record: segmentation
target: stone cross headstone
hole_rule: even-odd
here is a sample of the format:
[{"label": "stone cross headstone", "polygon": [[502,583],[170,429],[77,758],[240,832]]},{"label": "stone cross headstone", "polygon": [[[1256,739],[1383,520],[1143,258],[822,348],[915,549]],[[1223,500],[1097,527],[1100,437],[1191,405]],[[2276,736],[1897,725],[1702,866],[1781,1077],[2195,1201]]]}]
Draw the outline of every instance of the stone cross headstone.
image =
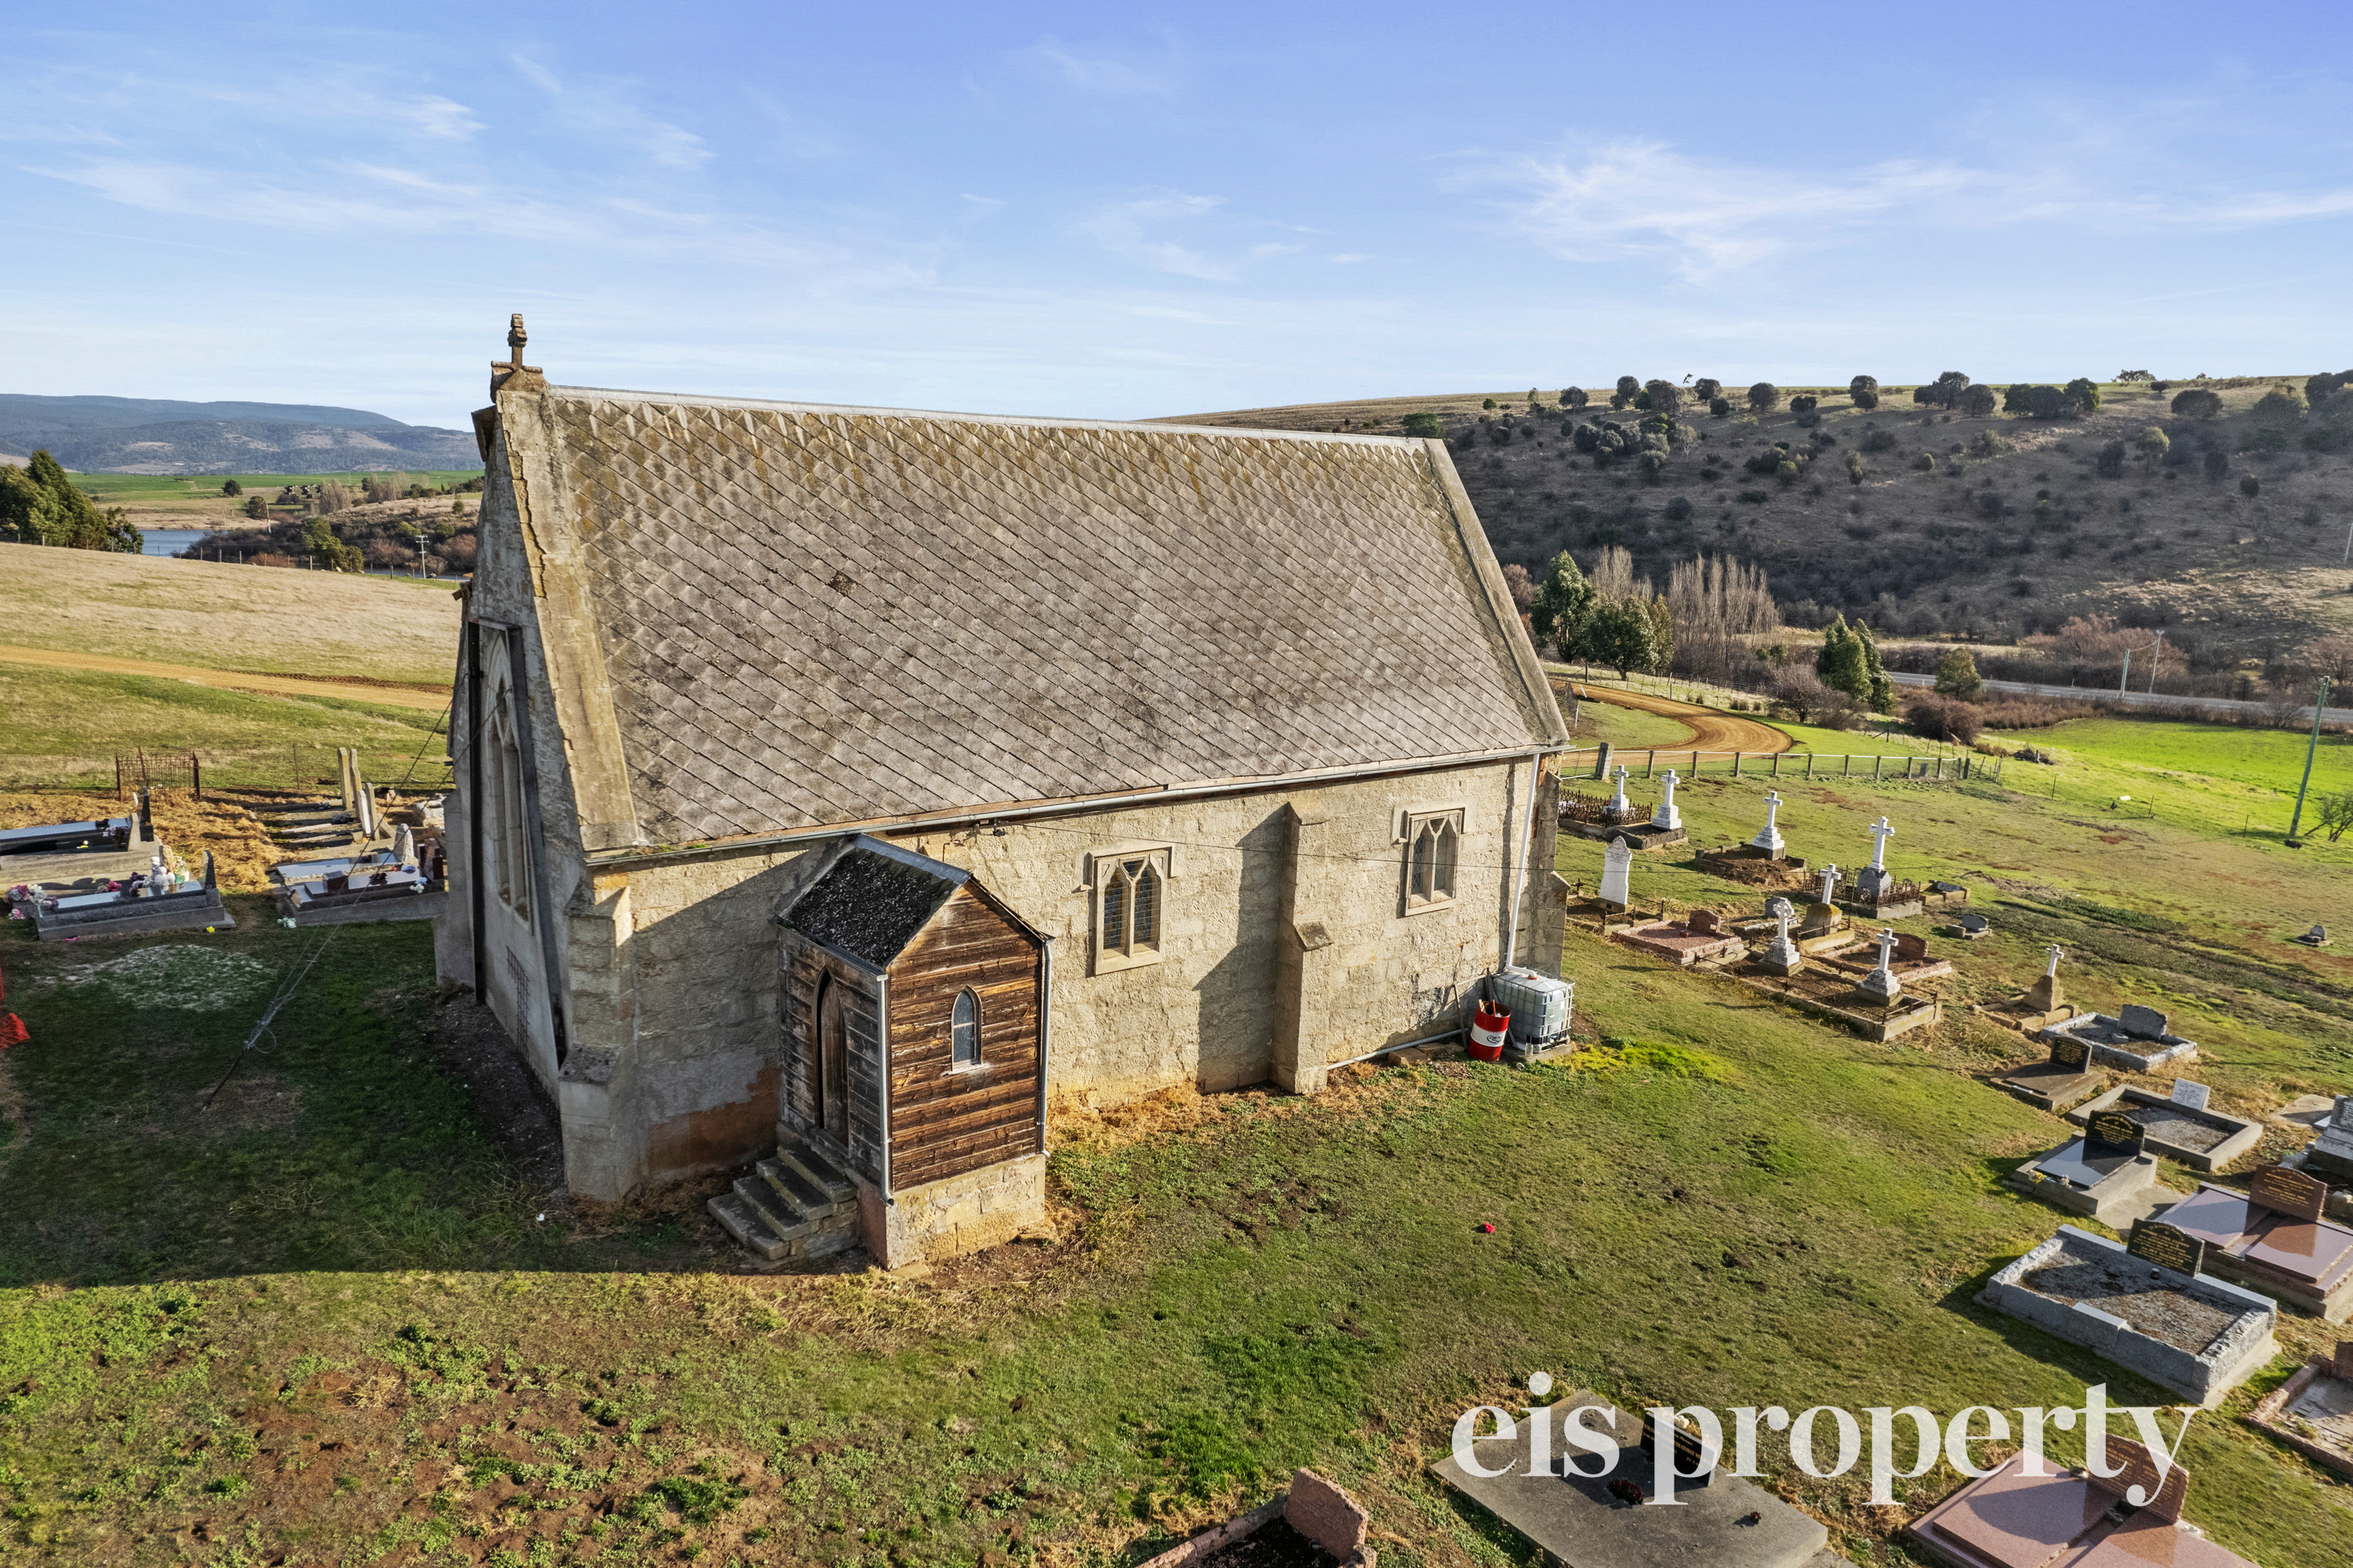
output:
[{"label": "stone cross headstone", "polygon": [[1616,838],[1606,847],[1599,895],[1601,902],[1625,906],[1630,906],[1630,875],[1633,856],[1632,849],[1623,838]]},{"label": "stone cross headstone", "polygon": [[2045,947],[2048,961],[2045,977],[2055,980],[2057,968],[2063,956],[2063,950],[2055,944]]},{"label": "stone cross headstone", "polygon": [[1769,856],[1778,859],[1785,848],[1785,842],[1778,831],[1777,821],[1778,808],[1782,802],[1777,792],[1769,792],[1765,799],[1767,816],[1763,828],[1750,842],[1751,846],[1760,849]]},{"label": "stone cross headstone", "polygon": [[1874,841],[1874,849],[1870,866],[1872,870],[1884,870],[1884,842],[1895,833],[1887,818],[1883,816],[1868,829]]},{"label": "stone cross headstone", "polygon": [[1834,863],[1826,865],[1821,872],[1822,883],[1820,903],[1825,906],[1832,903],[1834,889],[1841,874]]},{"label": "stone cross headstone", "polygon": [[2127,1033],[2141,1039],[2159,1039],[2167,1033],[2169,1021],[2168,1015],[2140,1005],[2126,1005],[2121,1010],[2120,1022]]},{"label": "stone cross headstone", "polygon": [[2195,1276],[2202,1267],[2204,1242],[2174,1226],[2158,1221],[2144,1219],[2134,1222],[2130,1229],[2127,1252],[2162,1268]]},{"label": "stone cross headstone", "polygon": [[1614,816],[1622,817],[1630,813],[1631,806],[1625,791],[1625,783],[1629,770],[1622,763],[1614,769],[1614,791],[1606,807],[1606,811]]},{"label": "stone cross headstone", "polygon": [[1662,777],[1662,799],[1653,815],[1652,826],[1662,831],[1680,831],[1683,825],[1673,797],[1678,781],[1675,772],[1671,768]]},{"label": "stone cross headstone", "polygon": [[1892,1005],[1902,991],[1901,981],[1892,969],[1892,958],[1897,939],[1892,929],[1883,928],[1874,939],[1880,949],[1878,963],[1858,984],[1858,989],[1886,1005]]},{"label": "stone cross headstone", "polygon": [[1886,840],[1895,832],[1883,815],[1869,830],[1874,839],[1874,849],[1871,863],[1856,875],[1853,885],[1859,895],[1876,901],[1894,881],[1884,866],[1884,851]]},{"label": "stone cross headstone", "polygon": [[1765,907],[1767,917],[1781,920],[1794,918],[1794,908],[1787,898],[1778,895],[1767,900]]},{"label": "stone cross headstone", "polygon": [[2201,1111],[2207,1108],[2210,1093],[2210,1086],[2177,1079],[2172,1082],[2170,1097],[2171,1103],[2191,1110]]},{"label": "stone cross headstone", "polygon": [[2048,959],[2045,975],[2037,980],[2028,994],[2028,1005],[2033,1012],[2045,1013],[2056,1012],[2064,1006],[2063,990],[2056,977],[2056,971],[2063,952],[2057,945],[2049,945],[2045,949]]},{"label": "stone cross headstone", "polygon": [[1802,958],[1789,932],[1795,913],[1786,900],[1772,900],[1771,913],[1776,924],[1776,934],[1758,959],[1758,966],[1771,972],[1786,976],[1797,973],[1802,965]]}]

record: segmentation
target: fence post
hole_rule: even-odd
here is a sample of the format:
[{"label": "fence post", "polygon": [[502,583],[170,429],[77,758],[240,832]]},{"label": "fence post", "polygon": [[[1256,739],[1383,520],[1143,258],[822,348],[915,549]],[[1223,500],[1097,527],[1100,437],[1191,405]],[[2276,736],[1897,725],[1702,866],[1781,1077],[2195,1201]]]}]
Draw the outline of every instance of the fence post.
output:
[{"label": "fence post", "polygon": [[1806,768],[1804,775],[1805,779],[1811,779],[1814,774],[1814,767],[1817,756],[1810,751],[1806,757]]},{"label": "fence post", "polygon": [[1841,777],[1843,779],[1852,777],[1852,765],[1853,758],[1852,754],[1846,754],[1842,758],[1842,769]]},{"label": "fence post", "polygon": [[1692,755],[1691,768],[1692,776],[1696,778],[1700,770],[1700,751],[1695,747]]},{"label": "fence post", "polygon": [[119,753],[114,758],[115,768],[115,792],[118,802],[122,799],[122,760]]},{"label": "fence post", "polygon": [[201,778],[200,760],[196,753],[191,751],[190,758],[193,799],[199,801],[203,799]]},{"label": "fence post", "polygon": [[1644,778],[1648,779],[1652,777],[1655,768],[1656,751],[1654,747],[1647,754]]},{"label": "fence post", "polygon": [[1733,753],[1732,774],[1736,779],[1741,776],[1742,753],[1736,750]]},{"label": "fence post", "polygon": [[1597,779],[1603,779],[1607,778],[1613,749],[1611,743],[1604,741],[1599,744],[1593,776]]},{"label": "fence post", "polygon": [[1778,779],[1781,753],[1771,754],[1771,760],[1770,776]]},{"label": "fence post", "polygon": [[1883,777],[1883,757],[1874,756],[1874,766],[1873,777],[1875,781]]}]

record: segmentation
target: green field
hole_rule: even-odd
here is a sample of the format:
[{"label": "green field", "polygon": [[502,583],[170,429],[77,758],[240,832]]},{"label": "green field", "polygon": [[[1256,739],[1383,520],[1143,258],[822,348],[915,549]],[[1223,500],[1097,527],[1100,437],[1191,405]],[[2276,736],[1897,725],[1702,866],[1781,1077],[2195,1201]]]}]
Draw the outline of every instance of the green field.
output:
[{"label": "green field", "polygon": [[[75,473],[73,483],[100,504],[154,508],[177,501],[220,497],[224,482],[234,476],[246,491],[275,491],[285,486],[320,484],[335,480],[353,488],[364,480],[396,470],[312,474],[254,474],[184,476],[111,473]],[[459,471],[406,471],[411,482],[436,488],[459,483],[480,475],[481,469]]]},{"label": "green field", "polygon": [[[443,726],[435,713],[324,697],[280,696],[199,685],[168,679],[62,670],[0,662],[0,785],[20,787],[91,782],[111,778],[112,758],[139,747],[158,758],[201,752],[207,774],[216,782],[272,781],[290,773],[290,747],[317,751],[343,745],[364,747],[382,782],[406,777],[407,761],[422,749],[413,779],[436,784],[447,783],[446,741],[427,739]],[[389,775],[381,772],[386,760],[399,759]]]},{"label": "green field", "polygon": [[[2191,787],[2227,794],[2233,790],[2294,794],[2306,765],[2309,732],[2241,728],[2228,726],[2117,718],[2076,720],[2047,728],[2001,736],[2004,744],[2052,749],[2063,758],[2113,772],[2118,778],[2141,778],[2156,788]],[[2353,788],[2353,736],[2324,735],[2314,759],[2313,789]]]}]

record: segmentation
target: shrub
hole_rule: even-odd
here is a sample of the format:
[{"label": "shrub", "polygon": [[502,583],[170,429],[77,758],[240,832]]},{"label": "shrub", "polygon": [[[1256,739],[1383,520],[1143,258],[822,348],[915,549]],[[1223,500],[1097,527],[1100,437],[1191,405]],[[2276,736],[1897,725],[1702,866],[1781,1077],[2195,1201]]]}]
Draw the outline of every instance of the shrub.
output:
[{"label": "shrub", "polygon": [[1630,403],[1642,392],[1642,383],[1633,376],[1622,376],[1615,382],[1614,396],[1624,398]]},{"label": "shrub", "polygon": [[292,567],[297,564],[291,557],[282,553],[265,551],[255,554],[248,558],[248,564],[264,567]]},{"label": "shrub", "polygon": [[1769,493],[1762,489],[1750,488],[1740,490],[1737,493],[1739,501],[1749,503],[1762,503],[1769,500]]},{"label": "shrub", "polygon": [[1867,411],[1874,409],[1879,406],[1879,395],[1875,388],[1866,388],[1854,392],[1852,396],[1853,407]]},{"label": "shrub", "polygon": [[1670,521],[1680,522],[1689,521],[1694,512],[1693,503],[1687,496],[1677,495],[1669,501],[1664,509],[1664,514]]},{"label": "shrub", "polygon": [[1442,439],[1443,428],[1439,415],[1434,412],[1422,411],[1407,414],[1402,420],[1403,433],[1408,436],[1428,439]]},{"label": "shrub", "polygon": [[1851,450],[1846,454],[1845,466],[1852,485],[1860,486],[1863,482],[1867,467],[1860,452]]},{"label": "shrub", "polygon": [[1819,405],[1819,397],[1812,394],[1799,394],[1789,397],[1788,405],[1792,413],[1802,414],[1815,410]]},{"label": "shrub", "polygon": [[1980,514],[1989,520],[1998,520],[2007,510],[2006,504],[1998,492],[1989,489],[1978,495],[1977,503]]},{"label": "shrub", "polygon": [[2061,723],[2095,715],[2096,709],[2081,702],[2021,695],[1997,694],[1978,705],[1978,717],[1986,727],[2006,731],[2054,726]]},{"label": "shrub", "polygon": [[1864,452],[1878,453],[1894,450],[1899,443],[1894,432],[1885,429],[1873,429],[1862,440],[1861,448]]},{"label": "shrub", "polygon": [[1959,399],[1959,410],[1968,417],[1980,418],[1991,417],[1996,412],[1997,397],[1989,387],[1979,385],[1969,387],[1963,391]]},{"label": "shrub", "polygon": [[1850,396],[1858,397],[1866,393],[1876,395],[1879,385],[1874,377],[1867,375],[1859,375],[1852,377],[1849,385]]},{"label": "shrub", "polygon": [[1975,743],[1983,724],[1978,710],[1969,704],[1947,697],[1930,694],[1915,697],[1906,705],[1905,717],[1916,735],[1930,740],[1964,745]]},{"label": "shrub", "polygon": [[1718,418],[1728,418],[1732,412],[1732,403],[1721,395],[1709,399],[1709,409],[1712,416]]},{"label": "shrub", "polygon": [[266,520],[269,516],[269,503],[263,495],[257,493],[247,497],[242,511],[248,518]]},{"label": "shrub", "polygon": [[1694,399],[1711,404],[1722,395],[1723,388],[1720,381],[1711,377],[1701,377],[1694,382],[1692,391]]},{"label": "shrub", "polygon": [[1771,383],[1761,381],[1753,385],[1747,391],[1747,401],[1751,409],[1760,414],[1769,413],[1779,405],[1780,396],[1778,388]]},{"label": "shrub", "polygon": [[2074,399],[2084,413],[2095,413],[2101,406],[2102,397],[2098,385],[2088,378],[2080,377],[2069,382],[2063,389],[2063,396]]},{"label": "shrub", "polygon": [[2254,475],[2244,475],[2241,480],[2239,487],[2242,494],[2251,499],[2259,495],[2261,489],[2260,480]]},{"label": "shrub", "polygon": [[2207,389],[2193,387],[2177,394],[2171,401],[2170,409],[2177,416],[2210,420],[2217,417],[2221,411],[2221,401],[2218,394]]},{"label": "shrub", "polygon": [[2122,440],[2112,440],[2104,446],[2095,457],[2095,470],[2100,476],[2112,479],[2120,477],[2124,471],[2127,450]]},{"label": "shrub", "polygon": [[2259,431],[2286,433],[2301,423],[2308,413],[2308,407],[2303,395],[2291,388],[2280,387],[2268,392],[2250,410],[2251,419]]},{"label": "shrub", "polygon": [[234,497],[242,493],[243,488],[239,481],[234,478],[226,479],[221,487],[221,493],[226,496]]},{"label": "shrub", "polygon": [[2205,451],[2202,461],[2203,474],[2211,482],[2226,477],[2229,468],[2229,458],[2227,453],[2218,448],[2210,448]]},{"label": "shrub", "polygon": [[1784,459],[1776,465],[1774,471],[1778,480],[1784,485],[1794,483],[1800,474],[1799,465],[1792,460]]},{"label": "shrub", "polygon": [[1934,454],[1924,450],[1917,454],[1912,464],[1915,470],[1925,472],[1933,472],[1937,467],[1936,458]]},{"label": "shrub", "polygon": [[1589,395],[1580,387],[1572,386],[1564,389],[1559,397],[1560,405],[1574,411],[1584,408],[1589,401]]},{"label": "shrub", "polygon": [[1482,399],[1482,408],[1486,410],[1495,410],[1498,407],[1496,400],[1492,397],[1488,397]]}]

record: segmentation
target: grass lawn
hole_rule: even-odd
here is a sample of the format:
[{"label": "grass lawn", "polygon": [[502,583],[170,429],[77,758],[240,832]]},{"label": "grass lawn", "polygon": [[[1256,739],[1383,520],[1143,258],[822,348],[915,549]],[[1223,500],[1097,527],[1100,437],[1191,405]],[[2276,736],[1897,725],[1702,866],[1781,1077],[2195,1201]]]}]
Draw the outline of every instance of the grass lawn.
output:
[{"label": "grass lawn", "polygon": [[[221,493],[227,475],[180,476],[108,473],[73,474],[73,483],[100,505],[128,507],[136,524],[153,525],[163,518],[203,517],[221,524],[241,522],[245,496],[257,493],[274,503],[280,489],[338,481],[355,491],[367,475],[357,471],[328,474],[273,475],[236,475],[245,493],[232,498]],[[480,468],[464,471],[406,471],[411,482],[436,488],[458,483],[480,475]]]},{"label": "grass lawn", "polygon": [[[2066,760],[2097,766],[2106,776],[2144,780],[2143,796],[2156,790],[2158,799],[2204,800],[2216,810],[2246,797],[2294,796],[2303,774],[2309,740],[2308,731],[2257,730],[2227,726],[2099,717],[2000,736],[2007,744],[2052,749]],[[2316,792],[2353,789],[2353,736],[2323,735],[2314,758],[2311,789]]]},{"label": "grass lawn", "polygon": [[418,579],[289,570],[17,545],[0,545],[0,643],[239,671],[447,683],[455,663],[460,614],[448,585]]},{"label": "grass lawn", "polygon": [[[295,1005],[211,1113],[194,1107],[234,1055],[274,974],[320,938],[250,918],[233,933],[45,948],[0,925],[0,963],[33,1038],[0,1061],[0,1542],[26,1563],[770,1562],[1125,1563],[1319,1465],[1360,1494],[1399,1568],[1524,1561],[1523,1549],[1424,1477],[1457,1412],[1540,1369],[1636,1404],[2061,1404],[2097,1380],[2134,1404],[2171,1397],[1969,1301],[1986,1273],[2053,1231],[2063,1216],[1998,1188],[1999,1173],[2065,1136],[2059,1123],[1972,1080],[2023,1043],[1963,1016],[1916,1045],[1873,1046],[1574,932],[1566,957],[1582,1019],[1656,1049],[1523,1071],[1445,1062],[1356,1076],[1314,1103],[1253,1092],[1167,1102],[1056,1134],[1061,1242],[999,1249],[913,1282],[871,1275],[744,1276],[692,1200],[610,1213],[556,1201],[494,1140],[476,1072],[439,1044],[424,927],[343,927]],[[1891,864],[1970,882],[1998,934],[1958,953],[1961,991],[1989,995],[2032,976],[2043,940],[2068,945],[2070,991],[2100,1005],[2134,998],[2170,1009],[2226,1107],[2353,1086],[2353,958],[2282,946],[2287,910],[2339,899],[2353,852],[2321,856],[2164,821],[2125,823],[1986,787],[1781,783],[1793,853],[1859,861],[1871,817],[1896,821]],[[2190,1519],[2267,1568],[2319,1568],[2353,1557],[2346,1488],[2231,1420],[2337,1330],[2287,1316],[2282,1361],[2189,1431]],[[1775,1476],[1858,1559],[1894,1563],[1886,1534],[1953,1482],[1940,1471],[1893,1511],[1862,1507],[1860,1482]],[[1752,832],[1764,781],[1705,779],[1681,796],[1697,840]],[[1637,896],[1756,904],[1684,865],[1642,862]],[[1599,846],[1564,840],[1565,873],[1592,878]]]},{"label": "grass lawn", "polygon": [[113,757],[139,746],[157,761],[198,751],[213,781],[291,783],[297,746],[308,754],[304,777],[333,776],[332,747],[361,747],[364,769],[373,782],[397,782],[416,758],[413,784],[446,785],[449,776],[440,715],[417,709],[375,705],[363,701],[253,694],[160,678],[57,669],[0,661],[0,785],[26,786],[99,779],[111,786]]}]

